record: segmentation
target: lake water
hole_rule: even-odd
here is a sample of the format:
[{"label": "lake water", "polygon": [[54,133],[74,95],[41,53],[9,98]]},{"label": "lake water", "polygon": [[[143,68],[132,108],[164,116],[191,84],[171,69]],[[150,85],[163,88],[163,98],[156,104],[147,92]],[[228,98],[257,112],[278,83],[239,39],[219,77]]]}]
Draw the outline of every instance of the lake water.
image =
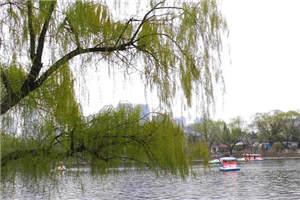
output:
[{"label": "lake water", "polygon": [[84,199],[88,200],[95,199],[127,199],[176,199],[180,200],[185,199],[283,199],[281,200],[290,199],[300,200],[300,159],[293,159],[289,160],[265,160],[260,162],[240,163],[241,172],[218,172],[218,166],[212,166],[210,169],[204,170],[201,164],[192,166],[197,173],[197,176],[191,176],[184,180],[177,178],[156,177],[153,173],[146,171],[141,172],[131,171],[114,175],[109,175],[105,177],[92,176],[87,172],[83,170],[78,175],[73,171],[67,171],[56,176],[56,183],[42,181],[38,184],[34,183],[30,184],[30,181],[22,181],[21,176],[16,180],[16,184],[12,187],[4,188],[1,189],[1,199],[69,199],[67,200]]}]

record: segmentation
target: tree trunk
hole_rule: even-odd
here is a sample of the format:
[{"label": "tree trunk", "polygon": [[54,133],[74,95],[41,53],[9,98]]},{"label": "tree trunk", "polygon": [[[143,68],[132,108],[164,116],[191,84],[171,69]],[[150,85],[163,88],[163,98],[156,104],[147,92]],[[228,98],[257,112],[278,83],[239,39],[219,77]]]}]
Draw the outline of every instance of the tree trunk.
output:
[{"label": "tree trunk", "polygon": [[71,156],[73,155],[75,150],[74,145],[74,128],[73,128],[70,134],[70,148],[71,154],[70,152]]}]

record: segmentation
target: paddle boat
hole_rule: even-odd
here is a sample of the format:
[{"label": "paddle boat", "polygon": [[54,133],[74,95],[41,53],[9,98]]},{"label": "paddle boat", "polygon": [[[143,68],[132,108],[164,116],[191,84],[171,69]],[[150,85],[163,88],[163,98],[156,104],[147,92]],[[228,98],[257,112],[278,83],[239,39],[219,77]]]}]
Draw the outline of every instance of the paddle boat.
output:
[{"label": "paddle boat", "polygon": [[234,171],[240,171],[240,169],[241,168],[237,167],[236,158],[234,157],[224,157],[220,158],[220,165],[219,170],[223,172]]},{"label": "paddle boat", "polygon": [[263,159],[261,155],[262,154],[242,154],[243,157],[237,159],[237,161],[262,161]]},{"label": "paddle boat", "polygon": [[248,161],[247,158],[243,157],[239,158],[237,158],[237,161],[240,162],[244,162]]},{"label": "paddle boat", "polygon": [[58,171],[65,171],[66,169],[66,167],[62,164],[60,164],[57,168]]},{"label": "paddle boat", "polygon": [[257,161],[262,161],[263,159],[261,155],[262,154],[250,154],[250,160]]},{"label": "paddle boat", "polygon": [[242,157],[241,158],[237,158],[238,163],[239,162],[243,162],[250,161],[250,157],[248,156],[251,154],[242,154]]},{"label": "paddle boat", "polygon": [[220,160],[217,158],[211,160],[207,163],[212,164],[220,164]]}]

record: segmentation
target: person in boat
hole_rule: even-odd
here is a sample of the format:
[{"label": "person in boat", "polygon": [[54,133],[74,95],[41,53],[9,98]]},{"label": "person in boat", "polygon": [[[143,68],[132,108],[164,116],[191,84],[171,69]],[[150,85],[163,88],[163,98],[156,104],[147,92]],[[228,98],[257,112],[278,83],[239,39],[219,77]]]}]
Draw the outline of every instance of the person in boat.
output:
[{"label": "person in boat", "polygon": [[61,164],[57,167],[57,170],[64,171],[66,170],[65,164],[64,166],[63,163],[59,163]]}]

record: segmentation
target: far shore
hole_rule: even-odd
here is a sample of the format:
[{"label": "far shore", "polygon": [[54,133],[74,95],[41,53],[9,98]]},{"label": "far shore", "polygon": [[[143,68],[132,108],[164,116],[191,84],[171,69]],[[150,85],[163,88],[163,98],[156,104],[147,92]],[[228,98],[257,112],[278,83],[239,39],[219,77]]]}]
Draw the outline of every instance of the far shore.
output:
[{"label": "far shore", "polygon": [[300,159],[300,155],[299,157],[287,157],[283,156],[281,157],[263,157],[264,160],[274,160],[289,159]]},{"label": "far shore", "polygon": [[[264,153],[259,153],[261,154],[263,159],[266,160],[286,160],[299,159],[300,161],[300,153],[296,152],[262,152]],[[239,153],[235,152],[234,151],[233,156],[237,158],[243,157],[241,155],[244,153],[240,152]],[[201,159],[196,159],[191,161],[194,163],[201,163],[204,161]],[[216,155],[214,154],[213,153],[210,157],[210,159],[212,159],[216,158]],[[224,155],[222,156],[218,155],[220,157],[226,156]]]},{"label": "far shore", "polygon": [[[261,154],[264,159],[266,160],[283,159],[300,159],[300,152],[298,151],[296,152],[254,152]],[[247,153],[252,153],[250,152],[233,152],[233,156],[237,158],[242,157],[242,154]],[[218,157],[222,157],[227,155],[226,153],[218,154],[213,154],[213,152],[210,156],[211,159]]]}]

